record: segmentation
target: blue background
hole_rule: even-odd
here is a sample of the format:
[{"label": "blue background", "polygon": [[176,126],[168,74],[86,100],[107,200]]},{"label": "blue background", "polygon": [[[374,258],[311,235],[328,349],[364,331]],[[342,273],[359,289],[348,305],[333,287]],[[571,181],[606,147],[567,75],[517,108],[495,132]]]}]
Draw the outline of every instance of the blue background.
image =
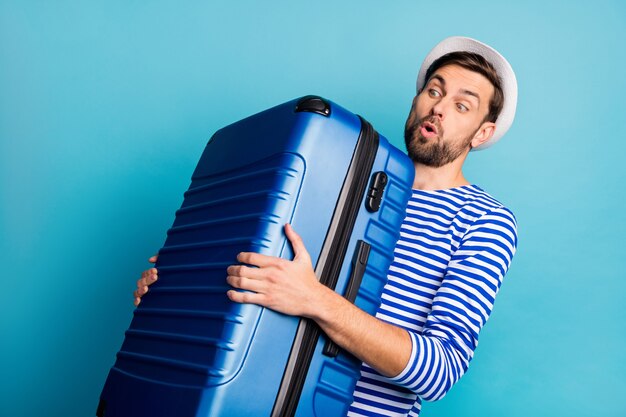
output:
[{"label": "blue background", "polygon": [[626,287],[624,161],[626,130],[623,116],[626,97],[626,6],[621,1],[531,1],[508,3],[493,1],[317,1],[313,2],[195,1],[0,1],[0,416],[94,416],[99,393],[132,316],[132,289],[149,256],[160,247],[199,157],[212,131],[243,117],[304,94],[321,94],[360,114],[400,147],[420,61],[444,36],[465,35],[485,41],[501,51],[516,69],[520,91],[517,119],[507,136],[492,149],[471,154],[465,175],[508,205],[518,216],[520,245],[469,371],[443,401],[424,405],[423,416],[626,416]]}]

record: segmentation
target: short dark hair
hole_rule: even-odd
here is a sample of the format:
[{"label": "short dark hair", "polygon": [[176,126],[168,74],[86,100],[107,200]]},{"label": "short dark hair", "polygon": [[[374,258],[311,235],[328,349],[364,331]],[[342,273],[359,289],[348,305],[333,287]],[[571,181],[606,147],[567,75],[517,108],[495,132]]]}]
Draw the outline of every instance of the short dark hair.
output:
[{"label": "short dark hair", "polygon": [[425,85],[438,68],[448,65],[458,65],[464,68],[478,73],[482,75],[490,81],[494,88],[494,93],[489,103],[489,112],[483,121],[495,122],[503,107],[504,97],[501,80],[492,64],[487,61],[483,56],[475,53],[464,51],[459,51],[446,54],[440,57],[431,64],[426,73],[425,78]]}]

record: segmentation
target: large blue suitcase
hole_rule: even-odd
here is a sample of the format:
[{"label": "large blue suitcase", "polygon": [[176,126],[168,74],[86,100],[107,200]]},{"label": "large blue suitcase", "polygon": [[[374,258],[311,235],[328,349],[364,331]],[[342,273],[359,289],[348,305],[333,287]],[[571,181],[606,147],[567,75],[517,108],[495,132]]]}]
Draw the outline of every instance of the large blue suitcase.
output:
[{"label": "large blue suitcase", "polygon": [[159,278],[137,308],[121,348],[107,378],[96,413],[98,417],[313,416],[345,416],[359,372],[361,362],[329,341],[313,321],[281,314],[258,306],[233,303],[226,297],[225,267],[235,263],[238,252],[251,251],[291,259],[294,255],[282,227],[289,222],[304,240],[320,280],[373,315],[380,304],[380,298],[410,193],[414,173],[411,161],[360,117],[327,100],[314,96],[306,96],[261,112],[217,131],[206,146],[158,259]]}]

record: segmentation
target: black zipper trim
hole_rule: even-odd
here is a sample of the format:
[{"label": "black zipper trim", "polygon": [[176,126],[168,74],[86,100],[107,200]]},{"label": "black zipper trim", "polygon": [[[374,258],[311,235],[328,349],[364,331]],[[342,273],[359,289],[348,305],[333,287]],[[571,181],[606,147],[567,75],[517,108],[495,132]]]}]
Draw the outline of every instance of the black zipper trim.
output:
[{"label": "black zipper trim", "polygon": [[[350,165],[316,266],[315,271],[321,283],[333,289],[335,288],[361,203],[364,196],[379,144],[379,135],[368,122],[359,116],[361,123],[361,129]],[[271,415],[271,417],[291,417],[295,414],[313,355],[321,330],[314,321],[301,318],[289,358]]]}]

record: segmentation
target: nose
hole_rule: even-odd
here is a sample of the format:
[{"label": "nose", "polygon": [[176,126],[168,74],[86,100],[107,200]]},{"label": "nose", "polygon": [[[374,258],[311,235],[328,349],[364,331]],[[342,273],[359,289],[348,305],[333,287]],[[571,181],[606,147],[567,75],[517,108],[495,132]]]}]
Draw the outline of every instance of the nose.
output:
[{"label": "nose", "polygon": [[431,116],[435,116],[439,118],[441,122],[442,120],[443,122],[445,115],[445,98],[441,98],[433,104],[433,105],[430,112]]}]

